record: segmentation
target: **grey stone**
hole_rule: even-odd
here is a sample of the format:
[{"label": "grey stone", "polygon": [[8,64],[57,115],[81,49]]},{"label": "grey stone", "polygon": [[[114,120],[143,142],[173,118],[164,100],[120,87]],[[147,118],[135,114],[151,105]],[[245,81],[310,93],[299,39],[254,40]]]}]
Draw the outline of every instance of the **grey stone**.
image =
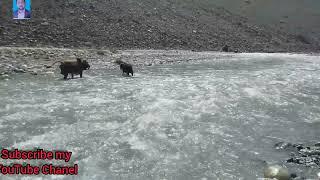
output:
[{"label": "grey stone", "polygon": [[14,71],[12,72],[19,73],[25,73],[27,72],[23,69],[16,68],[12,70]]},{"label": "grey stone", "polygon": [[30,72],[31,75],[38,75],[38,73],[36,72]]}]

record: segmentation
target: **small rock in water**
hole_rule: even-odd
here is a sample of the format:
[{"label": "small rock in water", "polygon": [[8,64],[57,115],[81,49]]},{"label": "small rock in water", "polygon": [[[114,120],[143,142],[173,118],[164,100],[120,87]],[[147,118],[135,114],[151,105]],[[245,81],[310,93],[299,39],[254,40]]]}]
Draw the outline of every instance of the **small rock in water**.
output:
[{"label": "small rock in water", "polygon": [[38,75],[38,73],[36,72],[30,72],[31,75]]},{"label": "small rock in water", "polygon": [[304,146],[300,145],[296,147],[299,152],[300,150],[304,148],[302,147]]},{"label": "small rock in water", "polygon": [[2,75],[0,76],[5,78],[10,76],[7,74],[0,74]]},{"label": "small rock in water", "polygon": [[22,69],[16,68],[12,70],[16,73],[25,73],[26,71]]},{"label": "small rock in water", "polygon": [[275,144],[275,148],[278,149],[288,149],[286,148],[290,147],[294,146],[290,143],[282,142],[278,142],[280,143]]},{"label": "small rock in water", "polygon": [[291,179],[293,179],[297,177],[298,177],[296,173],[291,173],[290,176]]},{"label": "small rock in water", "polygon": [[289,159],[285,162],[292,163],[300,164],[299,160],[295,158],[291,158]]}]

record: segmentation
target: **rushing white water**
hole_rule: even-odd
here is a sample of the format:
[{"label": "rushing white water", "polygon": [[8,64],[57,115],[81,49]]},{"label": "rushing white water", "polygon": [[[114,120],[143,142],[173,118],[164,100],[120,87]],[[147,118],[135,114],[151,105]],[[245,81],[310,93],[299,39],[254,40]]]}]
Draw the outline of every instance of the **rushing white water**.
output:
[{"label": "rushing white water", "polygon": [[[123,77],[118,70],[106,70],[100,69],[85,71],[84,78],[64,81],[58,72],[52,76],[39,76],[17,75],[6,81],[0,81],[0,143],[2,147],[31,149],[37,147],[49,150],[67,150],[73,152],[70,164],[78,163],[79,167],[79,176],[6,176],[7,179],[124,179],[253,179],[263,177],[263,169],[267,163],[283,163],[288,155],[274,150],[274,144],[280,141],[310,143],[319,142],[320,132],[320,56],[280,54],[237,54],[228,57],[212,58],[202,61],[172,65],[159,65],[137,69],[134,77]],[[315,177],[319,169],[312,169],[293,165],[292,169],[302,172],[308,177]]]}]

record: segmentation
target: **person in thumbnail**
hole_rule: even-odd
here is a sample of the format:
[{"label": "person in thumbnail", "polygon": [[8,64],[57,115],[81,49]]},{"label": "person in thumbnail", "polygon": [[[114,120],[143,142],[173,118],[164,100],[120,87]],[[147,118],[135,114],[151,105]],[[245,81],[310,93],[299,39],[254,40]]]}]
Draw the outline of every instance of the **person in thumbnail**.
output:
[{"label": "person in thumbnail", "polygon": [[25,7],[26,3],[24,2],[27,0],[17,0],[16,2],[18,9],[19,10],[14,11],[14,18],[17,19],[23,19],[30,18],[31,16],[30,10],[29,12]]}]

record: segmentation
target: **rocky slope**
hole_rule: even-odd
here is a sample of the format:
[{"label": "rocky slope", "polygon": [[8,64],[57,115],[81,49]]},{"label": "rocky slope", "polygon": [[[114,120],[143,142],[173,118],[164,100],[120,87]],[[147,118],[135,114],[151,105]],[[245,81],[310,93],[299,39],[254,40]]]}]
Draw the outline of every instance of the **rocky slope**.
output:
[{"label": "rocky slope", "polygon": [[112,0],[63,0],[50,0],[44,1],[32,0],[32,20],[12,20],[11,1],[3,1],[0,19],[0,46],[37,46],[78,48],[76,47],[135,49],[180,49],[203,50],[220,50],[223,45],[228,44],[234,49],[249,52],[285,52],[313,52],[318,51],[319,44],[307,41],[303,35],[290,34],[272,27],[258,26],[252,24],[246,19],[230,13],[224,9],[216,6],[208,0],[202,0],[198,1],[190,0],[124,0],[120,1]]},{"label": "rocky slope", "polygon": [[320,1],[316,0],[307,0],[305,1],[297,0],[240,0],[236,1],[232,0],[212,0],[211,3],[223,7],[232,12],[239,14],[248,18],[252,23],[259,24],[268,25],[272,25],[276,27],[281,30],[297,34],[302,34],[307,40],[311,42],[316,41],[319,43],[320,39]]}]

